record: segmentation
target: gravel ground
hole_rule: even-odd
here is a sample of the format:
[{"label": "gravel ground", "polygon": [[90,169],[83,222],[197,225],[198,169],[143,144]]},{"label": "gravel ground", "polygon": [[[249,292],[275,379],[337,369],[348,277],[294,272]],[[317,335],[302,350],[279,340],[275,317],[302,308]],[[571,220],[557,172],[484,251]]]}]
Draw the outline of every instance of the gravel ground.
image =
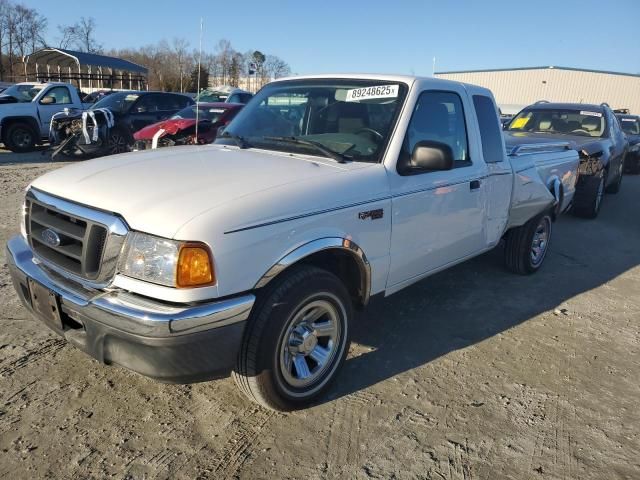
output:
[{"label": "gravel ground", "polygon": [[[0,478],[255,479],[370,479],[635,479],[640,478],[640,374],[640,216],[640,177],[625,176],[621,194],[606,197],[600,219],[591,222],[564,215],[556,225],[552,248],[541,273],[530,277],[513,276],[503,269],[500,249],[432,277],[381,302],[355,325],[353,349],[330,395],[316,407],[286,415],[262,410],[244,400],[230,380],[182,386],[160,384],[116,367],[103,366],[67,344],[31,318],[19,304],[7,273],[4,247],[0,254]],[[0,152],[0,244],[17,230],[17,214],[23,191],[30,179],[65,164],[48,162],[46,153],[18,155]]]}]

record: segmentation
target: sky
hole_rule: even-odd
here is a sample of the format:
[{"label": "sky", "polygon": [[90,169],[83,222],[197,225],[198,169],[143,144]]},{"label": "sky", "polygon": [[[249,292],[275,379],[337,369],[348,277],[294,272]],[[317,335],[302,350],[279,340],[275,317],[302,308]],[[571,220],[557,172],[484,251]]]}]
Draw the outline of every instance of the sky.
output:
[{"label": "sky", "polygon": [[280,57],[290,64],[293,74],[365,72],[432,75],[434,57],[436,71],[521,67],[548,65],[640,73],[640,0],[449,0],[434,1],[422,0],[279,0],[216,1],[212,0],[107,0],[20,0],[26,5],[36,9],[48,19],[49,26],[45,37],[50,45],[56,46],[59,36],[57,26],[73,23],[82,15],[95,18],[97,25],[96,38],[106,48],[138,47],[177,37],[187,39],[193,48],[198,47],[200,17],[204,22],[203,49],[213,51],[219,39],[228,39],[239,52],[257,49]]}]

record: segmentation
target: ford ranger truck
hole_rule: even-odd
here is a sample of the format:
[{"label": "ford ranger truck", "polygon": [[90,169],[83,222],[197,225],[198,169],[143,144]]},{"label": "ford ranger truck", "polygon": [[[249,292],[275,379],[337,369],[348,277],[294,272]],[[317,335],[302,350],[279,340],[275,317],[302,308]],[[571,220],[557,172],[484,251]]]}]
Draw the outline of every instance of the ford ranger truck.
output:
[{"label": "ford ranger truck", "polygon": [[4,90],[0,96],[0,140],[6,148],[14,152],[26,152],[31,151],[44,140],[48,139],[52,116],[65,111],[76,110],[83,110],[85,106],[82,102],[76,88],[71,84],[55,82],[49,83],[34,83],[27,82],[16,84]]},{"label": "ford ranger truck", "polygon": [[248,398],[275,410],[297,409],[314,401],[334,379],[349,349],[355,311],[366,307],[371,297],[390,295],[430,275],[497,247],[503,240],[506,268],[522,275],[539,271],[549,250],[554,218],[568,206],[575,191],[578,153],[562,143],[521,145],[506,154],[494,97],[484,88],[439,79],[386,75],[329,75],[278,80],[265,86],[232,121],[214,144],[134,152],[67,166],[38,177],[26,190],[21,234],[9,240],[7,258],[15,288],[25,307],[47,326],[102,363],[119,365],[164,382],[190,382],[231,375]]}]

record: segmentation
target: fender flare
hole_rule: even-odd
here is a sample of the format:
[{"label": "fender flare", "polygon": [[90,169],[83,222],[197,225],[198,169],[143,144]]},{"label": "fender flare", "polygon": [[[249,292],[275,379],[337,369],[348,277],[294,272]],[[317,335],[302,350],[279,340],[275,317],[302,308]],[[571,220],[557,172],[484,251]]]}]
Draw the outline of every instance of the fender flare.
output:
[{"label": "fender flare", "polygon": [[265,286],[279,274],[291,266],[309,256],[322,251],[333,250],[337,250],[351,255],[358,265],[360,272],[361,286],[360,284],[361,300],[363,306],[367,304],[370,296],[371,282],[371,267],[363,250],[354,242],[348,238],[338,237],[326,237],[311,241],[296,248],[288,252],[261,277],[253,288],[260,288]]}]

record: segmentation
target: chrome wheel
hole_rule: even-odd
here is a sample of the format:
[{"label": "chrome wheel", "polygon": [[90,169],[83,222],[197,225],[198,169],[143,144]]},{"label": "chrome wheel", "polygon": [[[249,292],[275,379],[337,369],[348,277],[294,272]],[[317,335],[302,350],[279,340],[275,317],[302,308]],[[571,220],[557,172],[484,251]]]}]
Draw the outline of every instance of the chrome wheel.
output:
[{"label": "chrome wheel", "polygon": [[550,238],[551,226],[551,221],[549,217],[545,215],[541,219],[534,233],[530,255],[531,257],[531,263],[535,266],[539,265],[545,257]]},{"label": "chrome wheel", "polygon": [[[288,386],[299,389],[308,387],[318,380],[333,367],[337,366],[336,357],[341,347],[343,331],[341,317],[344,318],[344,312],[338,309],[339,301],[335,297],[335,302],[323,299],[314,300],[304,304],[295,312],[286,328],[279,351],[279,366],[282,377]],[[334,297],[329,294],[322,294],[326,297]]]}]

